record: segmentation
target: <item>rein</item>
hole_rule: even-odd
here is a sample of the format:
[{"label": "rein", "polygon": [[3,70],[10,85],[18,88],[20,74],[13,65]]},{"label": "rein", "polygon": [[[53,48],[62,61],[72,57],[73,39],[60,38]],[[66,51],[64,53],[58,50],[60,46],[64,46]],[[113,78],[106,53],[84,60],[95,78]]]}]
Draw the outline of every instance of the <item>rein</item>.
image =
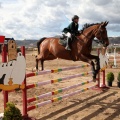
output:
[{"label": "rein", "polygon": [[76,39],[80,41],[82,43],[84,43],[84,41],[80,39],[76,36],[74,36],[75,38]]}]

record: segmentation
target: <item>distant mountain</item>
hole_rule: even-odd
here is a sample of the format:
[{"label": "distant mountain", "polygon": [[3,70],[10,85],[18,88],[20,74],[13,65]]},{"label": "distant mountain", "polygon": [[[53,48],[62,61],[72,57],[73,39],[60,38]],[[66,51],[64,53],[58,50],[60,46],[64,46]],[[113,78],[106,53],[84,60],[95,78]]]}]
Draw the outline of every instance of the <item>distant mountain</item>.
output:
[{"label": "distant mountain", "polygon": [[110,43],[115,44],[120,44],[120,37],[109,37]]},{"label": "distant mountain", "polygon": [[[31,47],[38,47],[36,45],[38,40],[16,40],[18,46],[22,46]],[[109,37],[110,44],[120,44],[120,37]],[[94,41],[93,44],[93,45],[97,45]],[[56,37],[58,37],[57,35]]]},{"label": "distant mountain", "polygon": [[21,46],[32,47],[36,47],[37,45],[38,40],[16,40],[17,46]]},{"label": "distant mountain", "polygon": [[[111,45],[115,44],[119,44],[120,46],[120,37],[109,37],[109,41]],[[93,46],[97,46],[97,43],[93,42]]]}]

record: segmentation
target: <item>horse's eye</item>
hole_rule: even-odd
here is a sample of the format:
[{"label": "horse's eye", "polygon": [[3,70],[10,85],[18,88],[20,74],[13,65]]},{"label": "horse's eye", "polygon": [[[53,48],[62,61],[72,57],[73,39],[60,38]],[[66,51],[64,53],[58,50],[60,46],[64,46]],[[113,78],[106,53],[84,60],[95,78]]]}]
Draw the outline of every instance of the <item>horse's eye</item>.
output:
[{"label": "horse's eye", "polygon": [[104,31],[105,30],[101,30],[102,34]]}]

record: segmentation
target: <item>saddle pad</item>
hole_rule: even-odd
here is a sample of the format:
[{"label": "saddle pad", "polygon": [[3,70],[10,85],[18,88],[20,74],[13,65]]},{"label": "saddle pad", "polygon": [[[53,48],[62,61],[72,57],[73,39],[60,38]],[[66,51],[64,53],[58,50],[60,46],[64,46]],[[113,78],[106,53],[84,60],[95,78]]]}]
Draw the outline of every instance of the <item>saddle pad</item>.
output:
[{"label": "saddle pad", "polygon": [[62,39],[64,38],[60,38],[58,43],[63,46],[66,47],[67,43],[67,42],[66,38]]}]

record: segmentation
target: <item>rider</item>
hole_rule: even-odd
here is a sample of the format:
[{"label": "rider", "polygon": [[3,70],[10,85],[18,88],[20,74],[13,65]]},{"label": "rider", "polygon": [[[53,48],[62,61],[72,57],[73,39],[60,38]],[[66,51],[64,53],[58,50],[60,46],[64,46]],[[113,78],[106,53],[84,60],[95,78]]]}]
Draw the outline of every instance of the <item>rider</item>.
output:
[{"label": "rider", "polygon": [[67,44],[65,49],[67,50],[71,50],[69,44],[70,46],[71,39],[72,37],[70,36],[75,35],[79,33],[78,29],[79,25],[78,23],[79,21],[79,17],[76,15],[74,15],[72,19],[72,21],[67,28],[64,28],[62,32],[65,33],[66,37],[67,35]]}]

